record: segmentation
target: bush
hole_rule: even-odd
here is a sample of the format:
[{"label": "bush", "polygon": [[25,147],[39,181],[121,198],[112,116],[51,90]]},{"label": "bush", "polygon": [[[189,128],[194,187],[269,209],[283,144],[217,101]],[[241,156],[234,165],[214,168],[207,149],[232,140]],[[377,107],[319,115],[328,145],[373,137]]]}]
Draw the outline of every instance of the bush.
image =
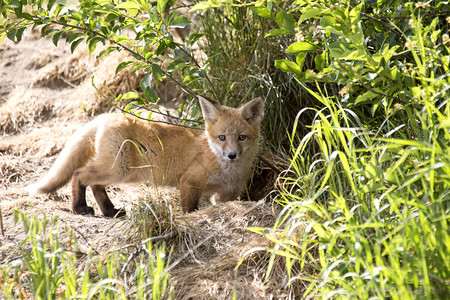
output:
[{"label": "bush", "polygon": [[[321,104],[312,108],[315,114],[310,133],[300,136],[295,125],[291,135],[291,176],[284,178],[278,202],[285,207],[274,229],[253,229],[273,239],[277,245],[271,251],[285,257],[288,272],[294,261],[316,268],[316,275],[293,276],[291,284],[299,284],[300,280],[312,282],[302,296],[342,297],[407,299],[416,297],[435,298],[448,298],[450,261],[447,250],[449,244],[448,225],[449,207],[448,203],[450,166],[449,157],[449,91],[448,4],[440,1],[417,3],[405,1],[347,1],[343,4],[339,1],[296,1],[286,8],[259,5],[256,9],[260,14],[280,25],[267,35],[289,34],[297,40],[286,48],[286,53],[295,56],[295,62],[288,57],[277,61],[275,65],[281,70],[292,74],[299,84],[309,91]],[[304,61],[314,60],[314,66],[305,66]],[[297,118],[301,119],[304,111],[300,111]],[[313,89],[310,82],[317,83]]]}]

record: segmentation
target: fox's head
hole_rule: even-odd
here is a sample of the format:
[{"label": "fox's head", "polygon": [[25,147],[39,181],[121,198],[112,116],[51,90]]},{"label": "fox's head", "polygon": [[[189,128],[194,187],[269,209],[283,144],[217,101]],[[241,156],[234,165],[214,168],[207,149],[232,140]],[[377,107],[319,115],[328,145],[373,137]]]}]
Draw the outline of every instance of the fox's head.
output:
[{"label": "fox's head", "polygon": [[261,122],[264,114],[264,103],[261,97],[256,98],[237,109],[224,106],[217,104],[213,104],[205,99],[200,97],[200,103],[206,126],[206,132],[211,149],[218,157],[227,161],[234,161],[238,159],[249,149],[256,153]]}]

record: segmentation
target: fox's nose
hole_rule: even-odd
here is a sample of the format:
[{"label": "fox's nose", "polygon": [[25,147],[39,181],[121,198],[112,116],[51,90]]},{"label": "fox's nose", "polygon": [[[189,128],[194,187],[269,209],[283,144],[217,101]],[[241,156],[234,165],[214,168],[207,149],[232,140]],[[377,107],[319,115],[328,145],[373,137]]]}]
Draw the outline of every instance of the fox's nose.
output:
[{"label": "fox's nose", "polygon": [[228,153],[228,158],[232,160],[236,158],[237,155],[234,153],[230,153],[229,155]]}]

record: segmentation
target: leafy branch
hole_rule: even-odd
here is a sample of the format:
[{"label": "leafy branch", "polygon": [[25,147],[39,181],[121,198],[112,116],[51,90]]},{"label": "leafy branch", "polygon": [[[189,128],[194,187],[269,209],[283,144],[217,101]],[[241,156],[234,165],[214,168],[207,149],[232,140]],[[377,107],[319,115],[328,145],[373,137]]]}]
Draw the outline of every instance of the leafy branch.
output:
[{"label": "leafy branch", "polygon": [[[216,100],[220,103],[220,99],[206,71],[195,58],[189,49],[202,35],[193,33],[181,44],[175,41],[169,28],[183,28],[192,23],[187,17],[179,14],[179,10],[171,10],[167,0],[159,0],[153,4],[139,0],[132,0],[119,3],[93,0],[81,2],[77,10],[69,9],[63,13],[64,4],[56,4],[55,0],[49,2],[45,4],[41,1],[31,3],[31,13],[25,12],[26,3],[12,0],[0,0],[0,12],[5,19],[0,23],[0,41],[5,36],[14,41],[20,41],[24,32],[27,27],[43,25],[41,32],[41,36],[52,36],[53,42],[56,46],[61,37],[66,36],[66,43],[71,44],[71,52],[75,50],[78,45],[84,41],[88,46],[90,53],[94,51],[98,43],[111,44],[97,56],[100,57],[114,51],[124,50],[137,60],[123,62],[117,66],[116,73],[129,66],[133,66],[133,73],[142,68],[147,76],[141,82],[141,87],[147,101],[155,103],[157,99],[155,92],[151,86],[152,80],[158,84],[165,79],[172,81],[180,88],[182,92],[197,100],[197,96],[189,86],[192,82],[202,79],[206,81]],[[161,58],[169,62],[166,68],[162,68]]]}]

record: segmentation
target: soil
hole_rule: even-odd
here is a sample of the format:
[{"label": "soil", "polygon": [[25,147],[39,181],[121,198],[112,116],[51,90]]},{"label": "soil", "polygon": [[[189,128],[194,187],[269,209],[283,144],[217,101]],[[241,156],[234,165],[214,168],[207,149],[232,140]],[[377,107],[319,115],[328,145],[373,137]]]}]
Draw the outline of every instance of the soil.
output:
[{"label": "soil", "polygon": [[[31,196],[23,188],[39,180],[50,167],[66,142],[77,128],[99,114],[111,110],[111,105],[101,97],[90,82],[93,75],[97,85],[118,93],[134,87],[139,81],[139,74],[125,73],[114,77],[114,65],[124,57],[122,53],[98,60],[81,47],[71,54],[70,47],[61,40],[56,48],[50,39],[41,39],[38,32],[28,31],[21,42],[16,44],[5,38],[0,45],[0,206],[3,223],[0,238],[0,265],[8,256],[8,252],[23,241],[26,236],[20,223],[14,224],[14,209],[19,209],[30,216],[55,217],[76,230],[80,242],[87,248],[108,249],[121,233],[119,224],[128,222],[128,217],[119,220],[102,217],[90,193],[88,193],[88,203],[95,208],[96,216],[82,216],[73,214],[70,209],[70,187],[66,186],[51,195]],[[173,265],[171,275],[178,299],[230,299],[234,288],[238,290],[238,299],[275,299],[287,297],[285,289],[270,281],[264,282],[264,268],[267,264],[268,257],[264,252],[252,257],[252,264],[248,262],[246,270],[239,272],[236,279],[234,269],[241,256],[252,247],[262,247],[270,245],[265,238],[242,230],[245,226],[273,226],[276,216],[271,206],[263,202],[232,202],[216,206],[205,203],[199,211],[183,216],[178,210],[177,191],[169,189],[154,190],[144,185],[112,187],[109,191],[116,207],[124,207],[128,213],[143,199],[152,199],[156,193],[168,198],[178,218],[183,219],[192,237],[203,242],[205,250],[202,255],[187,254],[181,246],[174,251],[172,261],[178,261],[178,265]]]}]

